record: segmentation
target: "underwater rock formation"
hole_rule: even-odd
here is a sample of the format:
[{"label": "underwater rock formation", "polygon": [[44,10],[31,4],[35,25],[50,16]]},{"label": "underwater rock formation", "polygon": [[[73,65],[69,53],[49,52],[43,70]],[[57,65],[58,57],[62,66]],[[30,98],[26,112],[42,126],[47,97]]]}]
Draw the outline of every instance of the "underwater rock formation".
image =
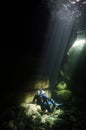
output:
[{"label": "underwater rock formation", "polygon": [[58,100],[62,102],[65,102],[66,101],[67,103],[68,99],[69,101],[72,96],[72,91],[69,90],[67,86],[66,82],[62,81],[60,81],[58,85],[57,83],[55,90],[54,91]]},{"label": "underwater rock formation", "polygon": [[[44,112],[40,110],[40,107],[34,104],[22,104],[21,106],[10,108],[10,111],[13,111],[9,113],[11,114],[8,114],[8,116],[4,114],[1,119],[0,122],[0,130],[56,130],[54,129],[63,130],[77,130],[81,129],[85,130],[86,128],[85,122],[85,118],[84,118],[76,113],[75,111],[75,114],[73,110],[68,108],[64,109],[63,108],[55,110],[53,113],[50,113],[46,111]],[[12,114],[13,113],[15,114]]]},{"label": "underwater rock formation", "polygon": [[65,112],[63,111],[60,109],[59,109],[52,113],[50,113],[46,111],[45,112],[41,111],[41,109],[39,105],[33,104],[29,104],[27,105],[26,103],[26,107],[24,104],[21,106],[25,107],[25,112],[27,116],[27,117],[31,117],[33,121],[33,122],[37,123],[38,119],[39,120],[39,124],[43,125],[41,126],[47,126],[45,127],[52,128],[55,124],[55,122],[59,119],[59,115],[61,115]]}]

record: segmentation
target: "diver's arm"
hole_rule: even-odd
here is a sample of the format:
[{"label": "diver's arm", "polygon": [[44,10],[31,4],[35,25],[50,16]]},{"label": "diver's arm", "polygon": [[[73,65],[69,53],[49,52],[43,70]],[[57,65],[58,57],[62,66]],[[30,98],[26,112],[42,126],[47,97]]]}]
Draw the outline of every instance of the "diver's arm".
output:
[{"label": "diver's arm", "polygon": [[45,94],[42,96],[48,101],[50,101],[54,106],[56,104],[54,100],[50,98]]},{"label": "diver's arm", "polygon": [[42,94],[43,98],[47,101],[49,101],[53,104],[54,104],[54,100],[49,98],[46,94]]}]

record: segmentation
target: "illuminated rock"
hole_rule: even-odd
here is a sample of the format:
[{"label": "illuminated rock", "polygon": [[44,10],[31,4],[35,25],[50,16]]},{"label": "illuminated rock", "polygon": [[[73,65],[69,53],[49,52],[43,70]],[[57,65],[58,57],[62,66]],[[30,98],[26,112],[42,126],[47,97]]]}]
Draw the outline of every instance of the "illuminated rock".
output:
[{"label": "illuminated rock", "polygon": [[57,91],[57,95],[59,98],[60,99],[63,101],[65,101],[71,98],[72,94],[73,93],[69,90],[60,90],[62,91]]},{"label": "illuminated rock", "polygon": [[27,104],[24,103],[20,105],[25,108],[25,112],[27,116],[34,115],[40,115],[39,111],[41,111],[41,109],[39,105],[33,104]]},{"label": "illuminated rock", "polygon": [[56,87],[56,89],[61,90],[62,90],[66,89],[67,85],[64,81],[61,81]]}]

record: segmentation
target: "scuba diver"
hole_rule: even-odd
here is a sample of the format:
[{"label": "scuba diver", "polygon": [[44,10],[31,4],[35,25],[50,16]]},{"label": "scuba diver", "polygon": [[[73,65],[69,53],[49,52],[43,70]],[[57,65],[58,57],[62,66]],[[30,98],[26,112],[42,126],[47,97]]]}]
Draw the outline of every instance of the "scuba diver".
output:
[{"label": "scuba diver", "polygon": [[43,111],[47,110],[49,112],[54,112],[56,109],[57,108],[63,104],[54,103],[56,102],[54,100],[49,98],[46,94],[45,91],[41,90],[38,90],[35,95],[32,102],[33,104],[35,101],[36,104],[41,106],[41,110]]}]

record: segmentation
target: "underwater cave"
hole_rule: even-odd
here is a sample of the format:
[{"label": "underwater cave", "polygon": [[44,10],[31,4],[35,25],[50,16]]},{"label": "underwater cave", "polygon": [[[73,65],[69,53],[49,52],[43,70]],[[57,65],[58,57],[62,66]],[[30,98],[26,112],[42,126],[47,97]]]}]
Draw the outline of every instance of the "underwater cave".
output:
[{"label": "underwater cave", "polygon": [[[24,18],[23,16],[24,22],[23,24],[24,28],[24,37],[23,48],[21,45],[18,49],[18,46],[14,47],[9,47],[0,48],[1,56],[1,79],[0,94],[1,98],[0,113],[0,129],[7,130],[57,130],[80,130],[78,129],[86,130],[86,74],[86,20],[86,0],[42,0],[37,2],[33,0],[27,7],[27,3],[25,3]],[[12,18],[8,18],[9,24],[9,32],[6,36],[8,37],[9,42],[13,44],[13,46],[20,44],[20,38],[19,34],[22,35],[18,31],[18,21],[17,17]],[[8,15],[12,13],[18,14],[18,10],[16,6],[17,11],[14,11],[14,9],[8,11]],[[16,33],[18,33],[18,37],[17,38]],[[6,30],[6,27],[3,28]],[[19,37],[19,41],[17,40]]]}]

